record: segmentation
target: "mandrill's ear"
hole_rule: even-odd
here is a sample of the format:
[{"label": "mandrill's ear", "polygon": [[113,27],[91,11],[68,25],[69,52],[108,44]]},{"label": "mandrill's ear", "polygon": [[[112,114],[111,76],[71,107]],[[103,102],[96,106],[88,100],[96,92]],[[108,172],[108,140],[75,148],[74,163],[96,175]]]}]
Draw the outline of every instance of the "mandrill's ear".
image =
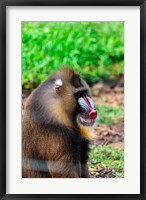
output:
[{"label": "mandrill's ear", "polygon": [[63,84],[62,80],[60,79],[56,79],[55,84],[55,90],[58,91],[60,90]]}]

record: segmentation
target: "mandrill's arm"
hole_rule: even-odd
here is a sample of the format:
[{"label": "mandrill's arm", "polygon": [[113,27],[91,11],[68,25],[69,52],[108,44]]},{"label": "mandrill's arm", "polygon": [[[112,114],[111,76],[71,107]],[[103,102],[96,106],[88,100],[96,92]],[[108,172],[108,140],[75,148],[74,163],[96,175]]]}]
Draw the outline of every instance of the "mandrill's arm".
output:
[{"label": "mandrill's arm", "polygon": [[[78,140],[77,135],[70,130],[70,131],[66,129],[66,133],[62,132],[55,135],[57,136],[54,138],[50,138],[49,142],[47,146],[48,146],[46,154],[47,156],[45,159],[47,160],[49,172],[50,173],[52,178],[81,178],[81,172],[80,153],[80,143]],[[62,135],[62,137],[59,136]]]},{"label": "mandrill's arm", "polygon": [[50,173],[52,178],[81,178],[81,167],[80,163],[65,162],[65,160],[62,161],[48,162],[48,166],[49,170]]}]

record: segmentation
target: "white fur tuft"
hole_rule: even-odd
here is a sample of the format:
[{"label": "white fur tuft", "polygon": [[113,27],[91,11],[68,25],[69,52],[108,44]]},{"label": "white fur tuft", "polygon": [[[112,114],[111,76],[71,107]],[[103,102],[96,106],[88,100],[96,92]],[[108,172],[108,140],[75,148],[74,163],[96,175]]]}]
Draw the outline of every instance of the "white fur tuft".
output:
[{"label": "white fur tuft", "polygon": [[55,88],[58,89],[63,85],[63,83],[61,79],[57,79],[55,82]]}]

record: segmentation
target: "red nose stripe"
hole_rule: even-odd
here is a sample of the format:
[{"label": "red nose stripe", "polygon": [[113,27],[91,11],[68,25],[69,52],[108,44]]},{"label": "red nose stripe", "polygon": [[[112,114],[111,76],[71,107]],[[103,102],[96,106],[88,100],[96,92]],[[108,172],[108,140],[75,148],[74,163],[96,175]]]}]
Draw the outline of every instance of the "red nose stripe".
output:
[{"label": "red nose stripe", "polygon": [[84,99],[88,105],[91,111],[92,110],[94,109],[91,104],[90,101],[87,96],[83,96]]}]

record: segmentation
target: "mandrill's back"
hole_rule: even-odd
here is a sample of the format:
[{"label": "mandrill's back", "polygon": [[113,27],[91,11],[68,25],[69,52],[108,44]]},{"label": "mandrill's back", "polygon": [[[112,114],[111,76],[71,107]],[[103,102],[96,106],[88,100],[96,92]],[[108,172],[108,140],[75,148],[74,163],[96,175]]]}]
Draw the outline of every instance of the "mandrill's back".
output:
[{"label": "mandrill's back", "polygon": [[88,85],[70,68],[63,68],[62,70],[55,73],[34,91],[32,93],[25,102],[25,106],[23,114],[22,128],[23,132],[23,165],[22,176],[28,178],[45,178],[49,177],[56,178],[71,178],[90,177],[87,165],[88,153],[88,140],[92,138],[92,135],[88,129],[88,126],[94,123],[96,114],[95,107],[91,99]]}]

